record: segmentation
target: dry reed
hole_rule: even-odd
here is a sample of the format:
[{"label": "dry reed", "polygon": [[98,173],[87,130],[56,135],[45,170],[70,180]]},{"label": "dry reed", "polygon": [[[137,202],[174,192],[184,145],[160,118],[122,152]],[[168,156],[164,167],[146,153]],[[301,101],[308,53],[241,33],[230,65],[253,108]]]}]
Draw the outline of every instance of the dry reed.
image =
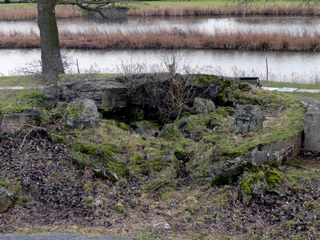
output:
[{"label": "dry reed", "polygon": [[[304,16],[302,15],[316,16],[320,16],[320,6],[318,5],[312,6],[278,5],[268,5],[257,7],[246,7],[239,5],[235,6],[224,6],[212,7],[186,6],[172,7],[168,6],[164,7],[153,7],[149,6],[138,9],[130,9],[126,14],[130,16],[145,16],[143,17],[152,16],[191,16],[204,15],[208,16],[213,15],[221,15],[228,16],[243,15],[244,13],[248,16],[257,15],[289,15]],[[31,20],[37,18],[37,11],[36,7],[23,8],[15,7],[0,8],[0,21],[4,21],[8,20],[12,21],[23,20]],[[84,12],[71,6],[56,6],[56,18],[65,18],[80,17],[84,15]]]},{"label": "dry reed", "polygon": [[[312,34],[305,33],[299,36],[288,32],[274,33],[240,32],[234,32],[234,33],[218,31],[214,34],[205,33],[194,30],[182,31],[177,29],[152,31],[150,30],[145,32],[133,31],[126,33],[120,31],[113,33],[108,33],[94,29],[92,29],[88,32],[84,33],[72,33],[65,31],[60,33],[60,46],[66,48],[91,49],[170,49],[174,48],[197,49],[223,49],[234,50],[291,51],[305,51],[320,52],[320,32]],[[8,34],[0,33],[0,48],[30,48],[39,47],[39,37],[33,32],[27,34],[17,32]]]},{"label": "dry reed", "polygon": [[309,6],[287,5],[268,5],[257,7],[251,7],[253,6],[245,7],[242,5],[238,5],[236,6],[227,6],[209,7],[187,6],[172,7],[168,6],[162,7],[154,7],[150,6],[138,9],[130,9],[127,14],[130,16],[145,16],[143,17],[152,16],[185,16],[208,15],[206,16],[215,15],[245,15],[249,16],[256,15],[294,15],[301,16],[303,15],[316,16],[320,15],[320,5]]},{"label": "dry reed", "polygon": [[[22,8],[16,7],[7,7],[5,8],[1,8],[0,11],[0,20],[3,21],[13,21],[28,20],[32,20],[37,18],[37,8],[35,7]],[[56,17],[59,18],[67,18],[80,17],[84,15],[82,11],[71,6],[57,6],[56,9]]]}]

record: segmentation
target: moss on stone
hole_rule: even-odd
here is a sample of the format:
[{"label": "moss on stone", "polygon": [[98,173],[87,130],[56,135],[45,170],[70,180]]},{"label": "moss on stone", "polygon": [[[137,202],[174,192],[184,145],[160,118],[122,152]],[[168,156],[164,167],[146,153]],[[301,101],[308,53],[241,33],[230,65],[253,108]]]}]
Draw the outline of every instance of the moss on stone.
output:
[{"label": "moss on stone", "polygon": [[272,188],[276,186],[274,185],[281,183],[282,179],[283,181],[283,177],[282,175],[277,169],[273,168],[271,169],[267,171],[266,170],[265,176],[267,184],[271,187],[269,188]]},{"label": "moss on stone", "polygon": [[281,190],[281,183],[283,179],[282,175],[277,168],[271,168],[268,166],[262,166],[257,170],[249,173],[245,173],[240,179],[240,191],[239,195],[241,196],[243,200],[247,202],[253,197],[265,194],[266,192],[279,194]]},{"label": "moss on stone", "polygon": [[85,154],[93,155],[98,156],[112,157],[113,155],[113,153],[118,153],[120,152],[118,148],[118,147],[113,144],[96,144],[84,141],[79,141],[77,140],[73,142],[72,146],[75,150]]}]

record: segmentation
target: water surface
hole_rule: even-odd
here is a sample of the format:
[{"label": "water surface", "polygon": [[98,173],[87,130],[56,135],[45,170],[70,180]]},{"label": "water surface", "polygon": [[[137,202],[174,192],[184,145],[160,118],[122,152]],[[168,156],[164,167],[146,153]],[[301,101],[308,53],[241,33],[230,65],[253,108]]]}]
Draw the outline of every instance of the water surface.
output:
[{"label": "water surface", "polygon": [[[173,58],[177,64],[177,71],[181,73],[189,72],[194,73],[216,74],[228,76],[257,76],[262,79],[266,79],[266,58],[268,62],[268,70],[269,80],[276,81],[296,82],[313,83],[320,80],[320,53],[300,52],[277,52],[243,51],[205,50],[183,50],[174,52],[161,50],[69,50],[63,49],[62,54],[64,55],[68,73],[77,73],[77,64],[81,73],[94,73],[98,72],[107,73],[127,73],[158,72],[167,71],[167,65],[173,62]],[[28,74],[40,72],[40,49],[0,49],[0,75],[11,75]]]}]

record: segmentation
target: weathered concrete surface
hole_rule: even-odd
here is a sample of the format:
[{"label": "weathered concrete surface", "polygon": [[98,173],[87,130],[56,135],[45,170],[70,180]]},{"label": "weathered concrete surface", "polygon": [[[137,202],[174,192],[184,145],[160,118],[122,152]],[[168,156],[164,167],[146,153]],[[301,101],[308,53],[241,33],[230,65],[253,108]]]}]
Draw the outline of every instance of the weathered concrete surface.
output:
[{"label": "weathered concrete surface", "polygon": [[96,106],[94,101],[89,99],[79,99],[81,100],[76,100],[71,103],[72,104],[70,107],[70,103],[68,108],[72,108],[73,112],[73,114],[67,116],[66,122],[66,126],[75,129],[81,129],[93,127],[97,127],[99,124],[99,114]]},{"label": "weathered concrete surface", "polygon": [[244,133],[254,131],[258,131],[263,126],[264,116],[263,112],[260,108],[259,106],[253,105],[237,105],[235,111],[235,129],[236,133]]},{"label": "weathered concrete surface", "polygon": [[[59,85],[59,94],[58,101],[71,102],[77,99],[90,99],[94,101],[96,105],[99,110],[112,111],[118,108],[124,108],[127,104],[127,87],[123,84],[116,78],[99,78],[95,79],[86,79],[69,82]],[[44,92],[48,90],[45,88]],[[49,97],[51,95],[47,94]],[[43,96],[46,98],[46,95]]]},{"label": "weathered concrete surface", "polygon": [[313,99],[301,98],[301,101],[307,109],[307,112],[305,116],[304,125],[304,149],[309,151],[320,152],[320,101],[315,100]]},{"label": "weathered concrete surface", "polygon": [[223,159],[209,164],[205,171],[206,178],[213,184],[227,184],[231,182],[236,180],[238,176],[242,174],[246,169],[252,166],[257,166],[270,163],[280,164],[284,161],[294,158],[299,154],[302,148],[302,133],[298,133],[295,137],[278,141],[273,143],[269,143],[255,148],[251,153],[250,157],[237,157],[233,159]]},{"label": "weathered concrete surface", "polygon": [[209,113],[215,110],[215,103],[210,100],[208,100],[200,98],[195,98],[193,102],[193,112],[194,114],[203,113]]},{"label": "weathered concrete surface", "polygon": [[264,145],[260,147],[255,148],[251,153],[251,163],[256,166],[268,163],[277,162],[282,163],[280,162],[285,161],[293,158],[297,156],[300,152],[302,148],[302,133],[299,133],[299,134],[292,138],[281,140],[277,142]]},{"label": "weathered concrete surface", "polygon": [[31,108],[25,110],[21,112],[16,112],[4,114],[5,115],[0,116],[0,123],[1,125],[0,132],[10,133],[14,133],[16,131],[22,126],[28,123],[32,124],[35,121],[42,118],[43,114],[43,113],[40,109],[36,108]]}]

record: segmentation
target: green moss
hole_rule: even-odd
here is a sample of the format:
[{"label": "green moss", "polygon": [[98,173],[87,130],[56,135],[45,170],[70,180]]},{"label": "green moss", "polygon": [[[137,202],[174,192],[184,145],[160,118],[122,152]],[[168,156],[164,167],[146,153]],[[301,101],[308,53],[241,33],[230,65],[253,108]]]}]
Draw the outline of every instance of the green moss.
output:
[{"label": "green moss", "polygon": [[292,220],[293,221],[286,221],[283,225],[285,226],[283,227],[290,228],[294,228],[298,223],[297,222]]},{"label": "green moss", "polygon": [[[249,173],[247,171],[240,179],[240,193],[242,194],[243,198],[250,199],[250,196],[254,197],[254,196],[258,195],[263,194],[266,192],[279,194],[279,191],[281,191],[281,184],[283,179],[282,175],[278,170],[274,168],[270,168],[269,166],[260,166],[258,169]],[[243,195],[247,195],[247,197],[243,196]]]},{"label": "green moss", "polygon": [[88,196],[88,197],[84,199],[86,204],[87,208],[90,209],[94,208],[94,197],[92,196]]},{"label": "green moss", "polygon": [[216,82],[218,81],[218,77],[217,76],[203,75],[197,75],[197,78],[196,83],[201,86],[206,87],[210,85],[211,83]]},{"label": "green moss", "polygon": [[75,150],[85,154],[100,156],[111,157],[113,156],[113,153],[118,153],[120,152],[118,148],[118,147],[113,144],[96,144],[84,141],[82,142],[77,140],[73,142],[72,146]]},{"label": "green moss", "polygon": [[180,149],[176,149],[174,152],[174,156],[178,159],[182,159],[186,157],[188,154],[184,151]]},{"label": "green moss", "polygon": [[164,139],[173,141],[178,140],[180,140],[183,136],[179,130],[176,125],[172,124],[167,124],[163,126],[161,135]]},{"label": "green moss", "polygon": [[106,167],[112,172],[114,172],[118,174],[123,177],[129,175],[129,169],[126,163],[124,163],[118,160],[114,160],[116,161],[111,161],[107,163]]},{"label": "green moss", "polygon": [[145,114],[146,114],[144,110],[139,108],[134,108],[136,109],[131,110],[131,115],[132,115],[130,119],[129,118],[129,123],[140,121],[145,119]]},{"label": "green moss", "polygon": [[119,123],[119,128],[125,131],[129,131],[130,127],[130,126],[122,122]]},{"label": "green moss", "polygon": [[86,182],[88,183],[84,184],[84,188],[85,192],[89,193],[93,191],[93,184],[90,182]]},{"label": "green moss", "polygon": [[149,192],[153,192],[157,191],[162,188],[165,187],[171,187],[175,189],[176,188],[177,182],[174,180],[164,177],[162,178],[160,178],[156,179],[149,183],[145,185],[145,189]]},{"label": "green moss", "polygon": [[71,156],[73,160],[79,167],[83,169],[87,166],[91,166],[92,164],[92,160],[91,162],[90,156],[80,153],[76,153],[72,152],[71,155]]},{"label": "green moss", "polygon": [[126,211],[122,203],[120,202],[117,203],[110,208],[119,214],[125,214],[126,212]]},{"label": "green moss", "polygon": [[266,170],[265,176],[266,174],[266,181],[268,185],[269,185],[271,189],[272,188],[276,185],[274,184],[278,184],[283,180],[283,176],[282,175],[277,169],[273,168],[274,169],[271,169],[267,171]]},{"label": "green moss", "polygon": [[55,143],[67,143],[67,140],[62,136],[58,134],[54,133],[49,133],[49,135],[51,139],[52,142]]}]

